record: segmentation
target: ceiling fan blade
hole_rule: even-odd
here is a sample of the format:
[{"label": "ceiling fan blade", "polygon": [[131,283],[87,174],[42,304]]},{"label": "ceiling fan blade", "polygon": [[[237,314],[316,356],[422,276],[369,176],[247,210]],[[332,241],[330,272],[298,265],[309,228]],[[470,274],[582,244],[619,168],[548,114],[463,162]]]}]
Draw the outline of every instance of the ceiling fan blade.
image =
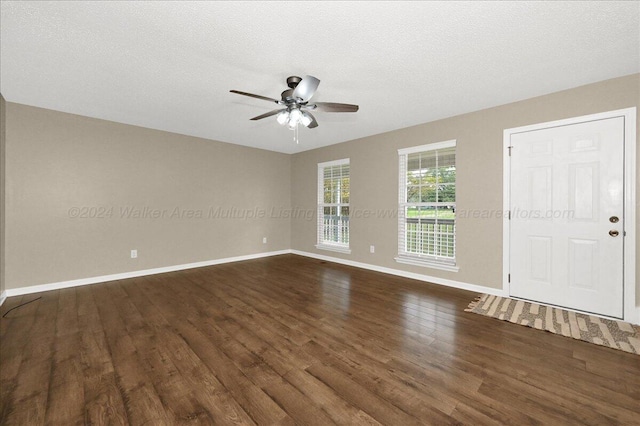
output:
[{"label": "ceiling fan blade", "polygon": [[272,116],[277,114],[282,111],[284,111],[287,109],[277,109],[255,117],[254,117],[249,120],[254,120],[252,121],[258,120]]},{"label": "ceiling fan blade", "polygon": [[315,104],[317,108],[313,108],[320,111],[327,112],[356,112],[360,109],[358,105],[337,103],[320,102],[316,102]]},{"label": "ceiling fan blade", "polygon": [[300,99],[304,102],[308,102],[309,100],[314,94],[318,87],[320,80],[312,76],[308,75],[301,80],[295,88],[293,94],[293,99]]},{"label": "ceiling fan blade", "polygon": [[241,95],[250,97],[264,100],[277,103],[281,102],[275,99],[263,96],[245,92],[234,90],[230,90],[231,93],[235,93]]},{"label": "ceiling fan blade", "polygon": [[312,121],[305,127],[312,129],[310,128],[314,128],[318,127],[318,123],[316,119],[310,112],[306,111],[303,113],[307,115],[310,117]]}]

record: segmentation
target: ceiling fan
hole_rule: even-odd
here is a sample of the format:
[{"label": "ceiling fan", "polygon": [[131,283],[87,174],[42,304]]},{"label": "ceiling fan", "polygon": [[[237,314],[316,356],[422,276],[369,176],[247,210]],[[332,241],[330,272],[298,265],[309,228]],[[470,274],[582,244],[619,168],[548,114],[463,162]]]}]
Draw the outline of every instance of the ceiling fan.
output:
[{"label": "ceiling fan", "polygon": [[310,102],[311,98],[317,90],[320,80],[312,76],[308,75],[303,78],[296,76],[289,76],[286,81],[289,89],[282,92],[280,100],[236,90],[230,90],[231,93],[235,93],[241,95],[273,102],[282,107],[252,118],[250,120],[258,120],[276,115],[277,122],[282,125],[287,125],[288,129],[297,130],[299,123],[308,128],[313,128],[318,127],[318,123],[316,119],[310,111],[335,112],[355,112],[359,109],[358,105],[322,102]]}]

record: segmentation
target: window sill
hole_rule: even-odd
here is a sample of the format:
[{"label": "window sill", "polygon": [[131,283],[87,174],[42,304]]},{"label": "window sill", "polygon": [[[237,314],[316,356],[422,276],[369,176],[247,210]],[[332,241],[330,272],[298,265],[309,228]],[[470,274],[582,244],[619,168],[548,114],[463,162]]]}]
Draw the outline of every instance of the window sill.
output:
[{"label": "window sill", "polygon": [[332,251],[347,254],[351,254],[351,252],[350,248],[341,246],[324,244],[319,244],[315,246],[317,249],[324,250]]},{"label": "window sill", "polygon": [[410,265],[426,267],[436,269],[452,272],[458,272],[460,268],[453,264],[449,264],[426,259],[411,258],[405,257],[395,257],[396,262]]}]

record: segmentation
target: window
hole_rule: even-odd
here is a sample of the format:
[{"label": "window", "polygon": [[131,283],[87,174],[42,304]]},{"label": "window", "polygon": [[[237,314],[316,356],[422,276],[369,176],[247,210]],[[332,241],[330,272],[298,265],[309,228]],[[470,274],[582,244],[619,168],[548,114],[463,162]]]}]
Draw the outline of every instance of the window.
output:
[{"label": "window", "polygon": [[349,208],[350,186],[350,171],[349,158],[335,161],[318,164],[318,241],[317,248],[331,250],[350,254],[349,243]]},{"label": "window", "polygon": [[456,168],[455,157],[456,141],[454,140],[399,150],[399,245],[397,262],[433,267],[457,272],[455,256],[456,200]]}]

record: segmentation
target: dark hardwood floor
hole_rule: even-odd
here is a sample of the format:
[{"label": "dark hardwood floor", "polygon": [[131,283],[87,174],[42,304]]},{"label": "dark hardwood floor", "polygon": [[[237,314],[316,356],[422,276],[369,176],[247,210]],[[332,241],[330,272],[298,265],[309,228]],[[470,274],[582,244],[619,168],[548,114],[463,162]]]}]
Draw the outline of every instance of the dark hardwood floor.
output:
[{"label": "dark hardwood floor", "polygon": [[426,424],[534,424],[557,425],[580,424],[640,424],[640,360],[638,356],[463,312],[476,294],[292,255],[274,257],[11,298],[0,308],[3,314],[16,305],[42,295],[42,299],[10,312],[0,323],[0,354],[1,398],[0,425],[149,424],[376,424],[397,425]]}]

